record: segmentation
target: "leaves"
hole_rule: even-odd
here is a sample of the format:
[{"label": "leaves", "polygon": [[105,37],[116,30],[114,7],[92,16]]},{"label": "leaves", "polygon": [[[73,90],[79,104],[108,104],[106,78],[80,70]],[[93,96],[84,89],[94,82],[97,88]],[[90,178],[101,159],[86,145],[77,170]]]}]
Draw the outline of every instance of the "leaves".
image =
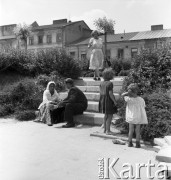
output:
[{"label": "leaves", "polygon": [[112,32],[114,29],[115,21],[111,19],[107,19],[105,16],[102,18],[98,18],[98,19],[94,21],[94,25],[96,26],[99,31],[104,32]]}]

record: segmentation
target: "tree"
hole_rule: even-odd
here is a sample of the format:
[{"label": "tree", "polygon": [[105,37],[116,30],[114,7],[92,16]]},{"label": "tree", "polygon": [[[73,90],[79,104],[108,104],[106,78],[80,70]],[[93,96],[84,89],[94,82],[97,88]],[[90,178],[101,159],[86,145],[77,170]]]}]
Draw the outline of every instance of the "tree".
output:
[{"label": "tree", "polygon": [[98,18],[98,19],[94,21],[94,24],[99,31],[104,33],[104,37],[105,51],[105,56],[107,59],[107,33],[112,33],[114,30],[115,21],[111,19],[107,19],[105,16],[102,18]]},{"label": "tree", "polygon": [[24,25],[18,24],[14,29],[14,33],[17,37],[19,39],[24,42],[25,50],[27,50],[27,38],[30,36],[32,27],[31,25],[22,24]]}]

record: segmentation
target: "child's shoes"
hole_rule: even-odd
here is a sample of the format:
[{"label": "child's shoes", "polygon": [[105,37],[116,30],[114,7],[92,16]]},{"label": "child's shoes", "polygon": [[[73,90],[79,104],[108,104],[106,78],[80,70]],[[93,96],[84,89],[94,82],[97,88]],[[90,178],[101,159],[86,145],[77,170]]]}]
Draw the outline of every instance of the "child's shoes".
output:
[{"label": "child's shoes", "polygon": [[140,148],[141,146],[139,141],[136,141],[136,148]]},{"label": "child's shoes", "polygon": [[128,147],[133,147],[133,144],[131,140],[129,143],[128,141]]}]

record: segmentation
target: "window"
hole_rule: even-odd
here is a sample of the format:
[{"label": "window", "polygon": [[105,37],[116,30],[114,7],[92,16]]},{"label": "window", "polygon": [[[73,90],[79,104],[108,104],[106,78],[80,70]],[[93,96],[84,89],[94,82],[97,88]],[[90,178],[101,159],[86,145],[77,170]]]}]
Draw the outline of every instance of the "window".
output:
[{"label": "window", "polygon": [[75,56],[75,52],[70,52],[70,56],[74,58]]},{"label": "window", "polygon": [[29,39],[29,45],[33,45],[34,43],[34,39],[35,38],[31,37]]},{"label": "window", "polygon": [[47,42],[48,44],[52,43],[52,36],[51,35],[47,35]]},{"label": "window", "polygon": [[56,42],[61,42],[62,40],[62,33],[57,33],[56,40]]},{"label": "window", "polygon": [[87,60],[86,59],[86,54],[85,53],[81,53],[81,61]]},{"label": "window", "polygon": [[137,55],[138,51],[138,49],[136,48],[132,48],[131,51],[131,57],[133,58]]},{"label": "window", "polygon": [[43,36],[41,35],[39,36],[38,37],[38,44],[42,44],[43,42]]},{"label": "window", "polygon": [[159,43],[158,41],[157,48],[159,48],[159,49],[163,47],[163,42],[161,40]]},{"label": "window", "polygon": [[121,60],[124,56],[124,49],[118,49],[118,58],[121,58]]},{"label": "window", "polygon": [[80,24],[79,27],[79,31],[82,31],[82,28]]}]

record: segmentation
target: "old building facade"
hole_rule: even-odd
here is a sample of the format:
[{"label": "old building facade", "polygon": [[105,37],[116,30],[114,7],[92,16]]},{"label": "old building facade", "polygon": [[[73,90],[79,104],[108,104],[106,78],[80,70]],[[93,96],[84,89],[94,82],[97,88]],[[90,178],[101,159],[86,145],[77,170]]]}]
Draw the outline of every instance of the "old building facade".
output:
[{"label": "old building facade", "polygon": [[[45,49],[55,47],[61,49],[61,48],[65,49],[68,54],[79,60],[85,60],[88,48],[87,47],[89,41],[91,37],[91,33],[92,31],[84,21],[77,21],[75,22],[67,21],[67,19],[61,19],[59,20],[53,20],[53,23],[50,25],[43,25],[39,26],[37,22],[32,23],[32,32],[27,42],[28,50],[34,50]],[[163,29],[163,25],[156,25],[152,26],[150,31],[134,32],[114,34],[107,34],[107,57],[110,59],[129,59],[133,57],[138,53],[144,48],[159,48],[167,44],[171,45],[171,29]],[[19,42],[14,34],[13,30],[16,24],[11,24],[13,25],[0,26],[0,50],[5,51],[11,47],[15,48],[19,47],[20,48],[24,48],[22,42]],[[101,38],[104,40],[104,36],[102,34]]]},{"label": "old building facade", "polygon": [[[47,25],[39,26],[37,22],[32,23],[32,32],[27,42],[28,50],[32,50],[45,49],[54,47],[59,48],[65,48],[68,44],[72,43],[81,39],[90,37],[91,31],[91,30],[88,26],[84,21],[77,21],[75,22],[67,21],[67,19],[62,19],[58,20],[54,20],[52,25]],[[16,24],[12,25],[0,26],[0,50],[4,50],[10,47],[14,48],[21,47],[19,48],[24,48],[22,42],[18,41],[13,31],[14,27],[16,27]]]},{"label": "old building facade", "polygon": [[[141,49],[148,48],[152,49],[153,48],[159,48],[165,45],[171,45],[171,29],[163,29],[163,25],[153,25],[155,26],[151,26],[151,30],[150,31],[136,32],[125,33],[115,34],[108,34],[107,37],[107,57],[110,59],[129,59],[133,57],[141,51]],[[67,46],[67,51],[71,54],[77,59],[83,60],[86,58],[87,50],[87,46],[90,39],[91,38],[88,38],[84,40],[76,43],[75,44],[71,44]],[[100,36],[104,41],[104,36]]]},{"label": "old building facade", "polygon": [[14,34],[13,30],[16,26],[16,24],[12,24],[10,25],[0,26],[0,50],[4,51],[7,50],[12,47],[16,48],[17,47],[17,43],[16,36]]}]

